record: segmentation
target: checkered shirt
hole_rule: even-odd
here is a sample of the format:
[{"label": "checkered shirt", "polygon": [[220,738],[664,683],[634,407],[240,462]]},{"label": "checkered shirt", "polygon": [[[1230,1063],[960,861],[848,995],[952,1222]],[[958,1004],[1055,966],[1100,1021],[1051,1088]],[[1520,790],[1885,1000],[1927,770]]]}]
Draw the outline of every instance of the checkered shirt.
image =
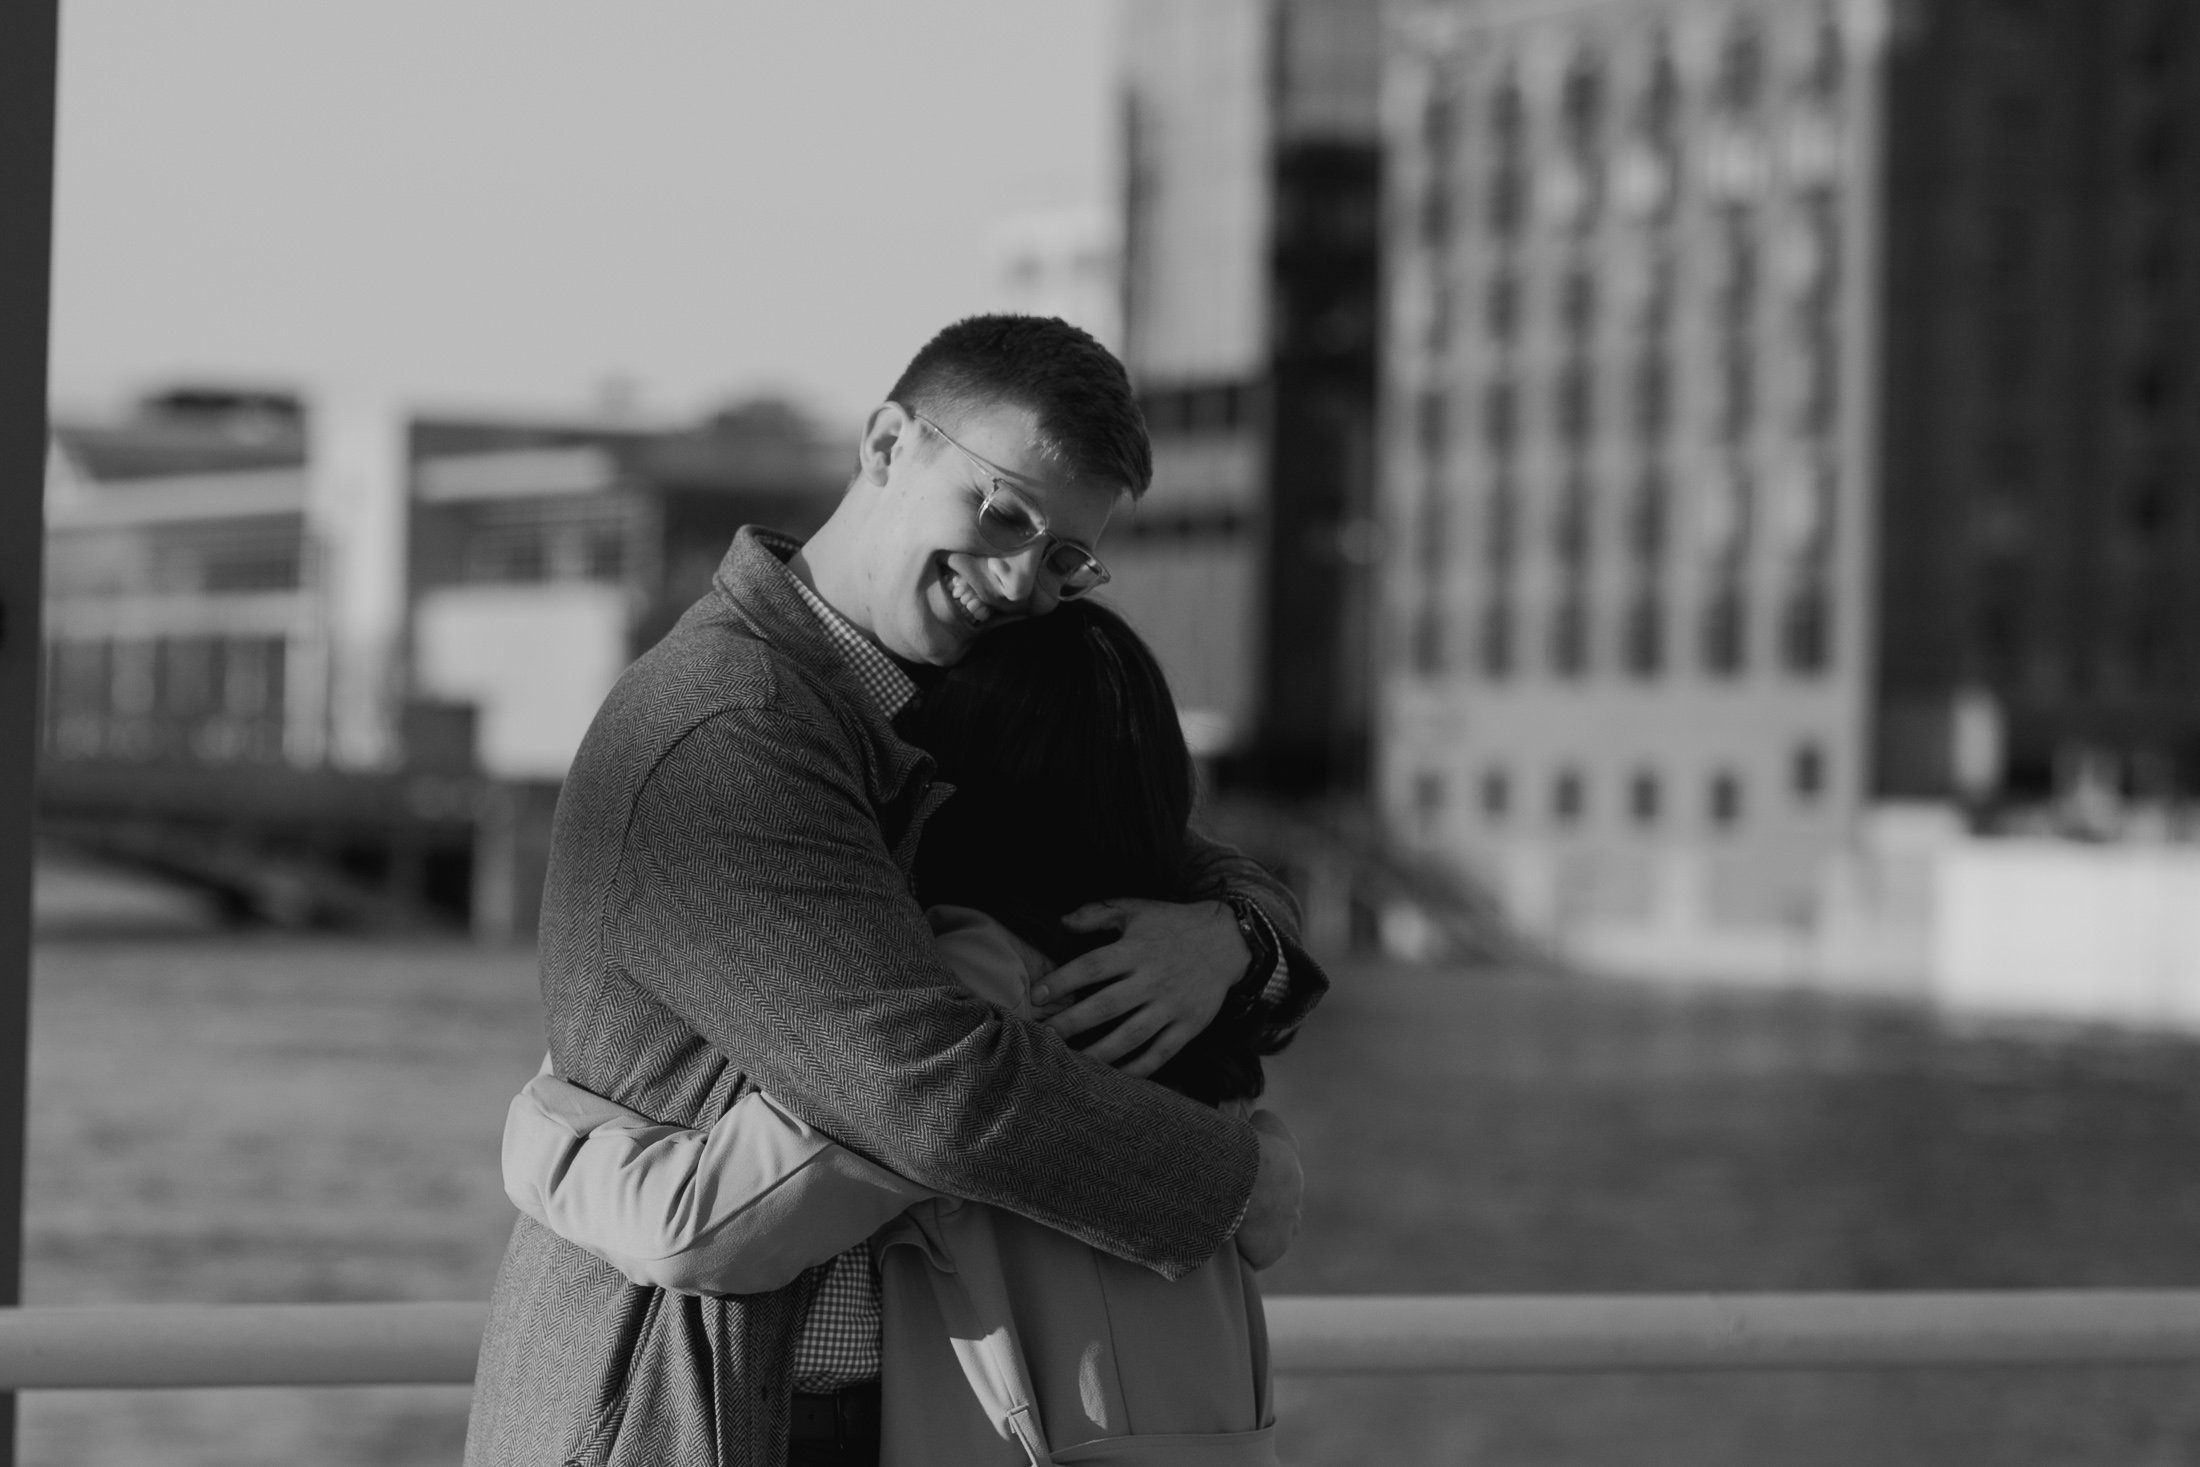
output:
[{"label": "checkered shirt", "polygon": [[790,568],[785,572],[806,606],[816,615],[826,635],[884,717],[891,722],[919,698],[919,688],[911,677],[843,616],[820,597]]},{"label": "checkered shirt", "polygon": [[[796,1391],[822,1393],[877,1378],[880,1372],[880,1287],[869,1246],[860,1243],[831,1260],[812,1300],[797,1343],[792,1379]],[[883,715],[891,720],[918,699],[915,681],[791,571],[786,572],[806,606],[815,614],[827,637]]]},{"label": "checkered shirt", "polygon": [[[793,1379],[797,1391],[822,1393],[876,1378],[880,1372],[880,1290],[875,1264],[867,1245],[858,1245],[831,1259],[811,1303],[797,1345]],[[829,639],[883,715],[891,722],[919,698],[919,689],[909,675],[789,569],[786,575]],[[1280,956],[1261,995],[1263,1004],[1278,1004],[1290,990],[1290,973],[1271,923],[1256,907],[1256,916],[1269,930],[1270,945]]]}]

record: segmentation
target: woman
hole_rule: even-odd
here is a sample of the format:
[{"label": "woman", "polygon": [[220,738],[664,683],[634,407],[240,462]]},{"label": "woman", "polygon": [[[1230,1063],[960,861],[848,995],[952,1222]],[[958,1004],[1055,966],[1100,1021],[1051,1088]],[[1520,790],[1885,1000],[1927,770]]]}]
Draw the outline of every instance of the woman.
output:
[{"label": "woman", "polygon": [[[931,1194],[831,1142],[757,1092],[707,1130],[667,1127],[544,1074],[515,1100],[506,1136],[506,1187],[522,1210],[646,1284],[727,1294],[774,1288],[868,1236],[879,1267],[882,1302],[883,1465],[905,1467],[993,1462],[1273,1464],[1266,1330],[1252,1273],[1231,1249],[1174,1284],[1016,1215]],[[1112,897],[1186,898],[1185,834],[1193,799],[1193,772],[1164,676],[1148,649],[1114,613],[1083,600],[987,636],[926,699],[921,739],[957,791],[923,832],[916,875],[943,956],[973,993],[1031,1018],[1030,984],[1104,937],[1068,930],[1058,915]],[[1154,1077],[1201,1102],[1249,1109],[1263,1082],[1248,1014],[1225,1012]],[[1046,829],[1075,832],[1039,861],[1001,833],[1027,828],[1043,813]]]}]

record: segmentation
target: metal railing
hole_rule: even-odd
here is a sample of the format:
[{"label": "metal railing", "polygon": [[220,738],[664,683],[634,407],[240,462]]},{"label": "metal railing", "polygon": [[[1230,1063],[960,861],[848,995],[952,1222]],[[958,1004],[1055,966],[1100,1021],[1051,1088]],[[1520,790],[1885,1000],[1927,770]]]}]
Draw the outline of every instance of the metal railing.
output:
[{"label": "metal railing", "polygon": [[[1744,1371],[2200,1363],[2200,1290],[2069,1290],[1997,1293],[1783,1294],[1575,1296],[1298,1296],[1267,1302],[1274,1368],[1286,1374]],[[478,1302],[266,1305],[157,1305],[0,1310],[0,1390],[397,1384],[465,1385],[471,1381],[487,1308]]]}]

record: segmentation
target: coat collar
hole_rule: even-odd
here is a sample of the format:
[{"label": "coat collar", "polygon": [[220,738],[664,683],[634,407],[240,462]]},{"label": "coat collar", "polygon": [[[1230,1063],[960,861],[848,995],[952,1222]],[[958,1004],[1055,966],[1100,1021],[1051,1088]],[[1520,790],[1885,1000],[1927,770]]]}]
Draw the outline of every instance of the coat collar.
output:
[{"label": "coat collar", "polygon": [[770,528],[752,525],[740,529],[713,577],[714,592],[733,615],[755,635],[822,679],[857,712],[880,755],[881,795],[890,799],[914,773],[930,774],[931,759],[896,730],[796,588],[786,562],[800,547],[800,541]]}]

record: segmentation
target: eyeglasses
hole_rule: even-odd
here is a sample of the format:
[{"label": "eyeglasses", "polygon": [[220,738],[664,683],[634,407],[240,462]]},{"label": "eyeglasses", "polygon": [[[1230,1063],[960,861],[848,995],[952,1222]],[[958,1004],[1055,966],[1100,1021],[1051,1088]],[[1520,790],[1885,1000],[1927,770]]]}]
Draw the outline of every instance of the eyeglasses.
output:
[{"label": "eyeglasses", "polygon": [[[926,415],[909,410],[911,415],[971,461],[981,471],[983,483],[978,519],[979,534],[989,547],[1003,555],[1011,555],[1049,536],[1049,522],[1043,510],[1009,481],[1003,471],[964,446]],[[1065,540],[1054,540],[1041,558],[1041,565],[1055,581],[1057,597],[1067,600],[1083,596],[1109,581],[1111,573],[1088,549]]]}]

